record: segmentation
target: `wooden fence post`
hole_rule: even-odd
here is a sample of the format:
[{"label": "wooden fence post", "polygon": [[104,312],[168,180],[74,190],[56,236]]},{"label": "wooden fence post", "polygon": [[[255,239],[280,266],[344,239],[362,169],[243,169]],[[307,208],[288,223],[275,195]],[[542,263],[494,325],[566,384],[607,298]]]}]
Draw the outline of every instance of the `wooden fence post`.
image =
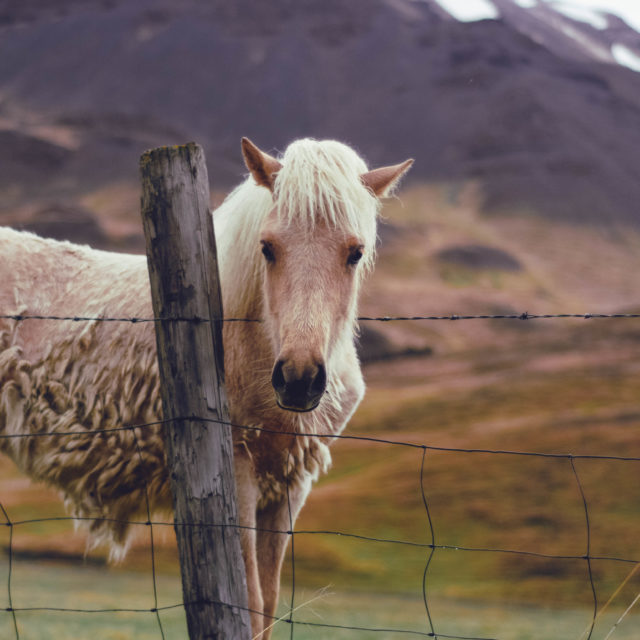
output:
[{"label": "wooden fence post", "polygon": [[188,418],[194,416],[229,423],[229,414],[225,395],[221,322],[222,310],[213,226],[209,206],[209,186],[203,150],[197,144],[191,143],[183,146],[154,149],[143,154],[140,162],[142,185],[142,210],[154,313],[157,318],[202,318],[209,322],[163,320],[155,324],[162,392],[164,418],[180,418],[165,424],[165,439],[171,480],[187,622],[190,639],[244,640],[251,637],[244,564],[241,553],[239,530],[234,525],[238,523],[237,515],[231,432],[229,425]]}]

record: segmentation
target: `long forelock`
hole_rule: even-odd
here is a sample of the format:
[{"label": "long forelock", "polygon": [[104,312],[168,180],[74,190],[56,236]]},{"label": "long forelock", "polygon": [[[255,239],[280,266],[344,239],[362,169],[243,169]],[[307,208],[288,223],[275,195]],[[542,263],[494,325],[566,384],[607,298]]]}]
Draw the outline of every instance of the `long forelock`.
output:
[{"label": "long forelock", "polygon": [[274,188],[274,202],[280,219],[290,225],[300,226],[312,232],[316,225],[323,224],[349,235],[361,237],[369,249],[365,254],[372,259],[376,235],[376,221],[379,210],[379,201],[362,183],[360,176],[368,170],[366,164],[352,149],[336,141],[318,141],[310,139],[304,139],[291,143],[281,160],[283,166],[276,178]]},{"label": "long forelock", "polygon": [[361,273],[369,271],[373,267],[376,237],[376,222],[380,203],[359,179],[367,169],[366,163],[351,149],[340,142],[304,139],[291,143],[281,160],[283,165],[277,176],[273,196],[265,186],[258,186],[250,176],[230,194],[214,213],[216,236],[225,309],[229,313],[241,316],[251,312],[250,305],[254,303],[255,292],[246,286],[248,282],[257,282],[263,260],[258,249],[259,232],[265,220],[275,206],[284,223],[301,226],[311,233],[317,224],[324,223],[347,235],[357,235],[366,244]]}]

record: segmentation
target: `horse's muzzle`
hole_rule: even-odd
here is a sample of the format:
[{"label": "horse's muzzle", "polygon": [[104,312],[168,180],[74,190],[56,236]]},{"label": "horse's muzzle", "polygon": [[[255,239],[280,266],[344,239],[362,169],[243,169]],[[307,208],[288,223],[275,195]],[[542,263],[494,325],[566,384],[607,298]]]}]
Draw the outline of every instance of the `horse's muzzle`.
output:
[{"label": "horse's muzzle", "polygon": [[272,384],[275,391],[277,404],[281,408],[289,411],[300,412],[312,411],[317,407],[326,388],[326,371],[323,363],[318,363],[305,369],[301,375],[297,373],[294,367],[288,364],[283,360],[278,360],[274,367],[272,375]]}]

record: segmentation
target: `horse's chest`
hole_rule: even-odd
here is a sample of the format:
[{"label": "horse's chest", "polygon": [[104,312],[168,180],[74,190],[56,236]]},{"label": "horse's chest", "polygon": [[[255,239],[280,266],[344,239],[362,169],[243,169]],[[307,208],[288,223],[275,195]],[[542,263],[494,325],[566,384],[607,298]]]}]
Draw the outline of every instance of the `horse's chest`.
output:
[{"label": "horse's chest", "polygon": [[288,491],[297,490],[304,485],[309,485],[329,469],[331,462],[329,447],[320,438],[307,436],[282,436],[278,434],[263,433],[256,441],[247,445],[252,457],[260,494],[260,506],[286,500]]}]

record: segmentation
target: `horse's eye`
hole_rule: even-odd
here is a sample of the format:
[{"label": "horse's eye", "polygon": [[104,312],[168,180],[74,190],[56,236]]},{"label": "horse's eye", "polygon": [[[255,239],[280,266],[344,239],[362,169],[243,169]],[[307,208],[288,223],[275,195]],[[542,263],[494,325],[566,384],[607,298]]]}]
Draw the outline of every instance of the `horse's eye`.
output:
[{"label": "horse's eye", "polygon": [[358,246],[360,247],[355,247],[350,250],[349,256],[347,261],[349,265],[355,265],[359,262],[363,255],[362,247]]},{"label": "horse's eye", "polygon": [[262,252],[265,258],[268,262],[275,262],[275,255],[274,255],[272,247],[267,243],[262,243]]}]

